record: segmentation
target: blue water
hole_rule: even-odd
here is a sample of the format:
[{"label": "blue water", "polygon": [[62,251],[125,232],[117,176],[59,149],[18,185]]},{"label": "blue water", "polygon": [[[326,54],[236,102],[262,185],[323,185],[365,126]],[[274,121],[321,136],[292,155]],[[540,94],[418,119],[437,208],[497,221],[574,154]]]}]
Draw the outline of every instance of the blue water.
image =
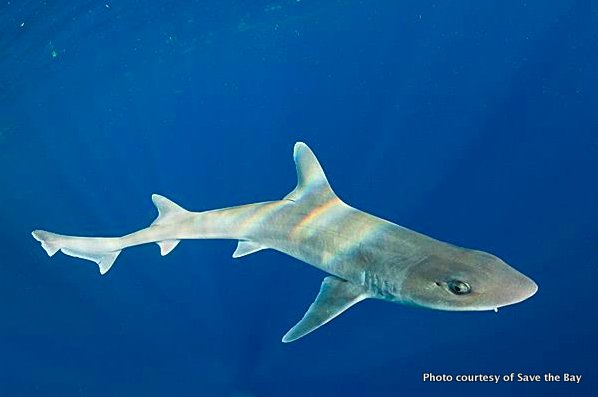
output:
[{"label": "blue water", "polygon": [[[197,1],[36,1],[3,0],[0,9],[0,396],[329,396],[598,395],[596,285],[598,278],[598,7],[592,1],[313,1],[309,0]],[[317,293],[324,273],[272,250],[233,260],[234,241],[184,241],[164,259],[154,244],[125,250],[105,277],[93,263],[61,255],[49,258],[29,233],[36,228],[77,235],[121,235],[147,226],[157,215],[149,196],[159,192],[188,209],[203,210],[281,198],[295,186],[292,144],[305,140],[318,156],[336,193],[354,206],[442,240],[495,253],[539,283],[539,292],[532,299],[496,312],[456,313],[425,310],[377,301],[364,301],[321,329],[292,344],[281,344],[281,336],[300,318]],[[582,374],[582,383],[423,383],[422,373],[442,374]]]}]

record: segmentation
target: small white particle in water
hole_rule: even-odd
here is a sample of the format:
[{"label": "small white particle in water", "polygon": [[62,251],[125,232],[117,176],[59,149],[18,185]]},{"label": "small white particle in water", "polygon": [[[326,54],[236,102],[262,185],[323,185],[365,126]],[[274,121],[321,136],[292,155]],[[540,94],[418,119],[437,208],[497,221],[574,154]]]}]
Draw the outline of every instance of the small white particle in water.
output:
[{"label": "small white particle in water", "polygon": [[106,2],[105,6],[108,10],[109,9],[111,8],[109,4],[107,3]]},{"label": "small white particle in water", "polygon": [[494,310],[497,314],[498,312],[498,308],[494,308]]},{"label": "small white particle in water", "polygon": [[25,23],[26,22],[22,22],[20,25],[20,27],[24,27]]}]

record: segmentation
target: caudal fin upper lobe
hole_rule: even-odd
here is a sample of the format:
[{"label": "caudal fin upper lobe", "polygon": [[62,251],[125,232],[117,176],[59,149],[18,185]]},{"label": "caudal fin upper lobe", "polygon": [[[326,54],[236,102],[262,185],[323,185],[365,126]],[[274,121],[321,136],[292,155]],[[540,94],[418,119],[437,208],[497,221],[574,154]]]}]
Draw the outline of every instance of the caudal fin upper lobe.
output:
[{"label": "caudal fin upper lobe", "polygon": [[[122,250],[105,251],[97,244],[92,243],[99,240],[95,238],[76,237],[60,235],[55,233],[39,230],[34,230],[31,235],[38,241],[39,241],[46,252],[49,256],[53,256],[59,250],[67,255],[92,261],[97,264],[102,275],[107,273]],[[92,247],[95,245],[99,247],[96,248]]]}]

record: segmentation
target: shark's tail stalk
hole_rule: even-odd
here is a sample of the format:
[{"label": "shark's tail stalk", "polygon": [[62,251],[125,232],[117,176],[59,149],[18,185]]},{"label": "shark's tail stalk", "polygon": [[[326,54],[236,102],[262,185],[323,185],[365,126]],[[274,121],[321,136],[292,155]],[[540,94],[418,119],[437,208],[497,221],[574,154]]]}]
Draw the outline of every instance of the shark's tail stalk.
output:
[{"label": "shark's tail stalk", "polygon": [[103,276],[109,270],[120,253],[121,249],[110,250],[105,247],[112,245],[109,240],[116,240],[107,238],[81,237],[65,236],[41,230],[34,230],[31,235],[38,241],[39,241],[46,252],[49,256],[53,256],[59,250],[67,255],[92,261],[98,264],[100,272]]},{"label": "shark's tail stalk", "polygon": [[[182,218],[188,217],[189,212],[165,197],[154,193],[152,200],[156,207],[159,214],[150,227],[123,237],[108,238],[100,237],[79,237],[62,235],[41,230],[36,230],[32,232],[33,237],[40,242],[47,254],[51,256],[60,251],[67,255],[92,261],[97,264],[102,275],[108,272],[123,248],[133,245],[138,245],[140,242],[132,243],[126,241],[132,237],[150,229],[178,222]],[[177,246],[180,240],[176,239],[169,239],[165,240],[153,240],[160,248],[161,256],[167,255]]]}]

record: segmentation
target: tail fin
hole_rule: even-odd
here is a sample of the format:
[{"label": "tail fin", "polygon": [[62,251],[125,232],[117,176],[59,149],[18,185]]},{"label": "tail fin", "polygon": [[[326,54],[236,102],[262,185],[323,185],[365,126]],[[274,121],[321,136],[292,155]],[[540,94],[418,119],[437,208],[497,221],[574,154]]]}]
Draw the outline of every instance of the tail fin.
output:
[{"label": "tail fin", "polygon": [[40,230],[32,231],[32,236],[38,241],[40,242],[42,247],[51,258],[60,248],[61,248],[58,241],[59,239],[59,235],[49,232]]},{"label": "tail fin", "polygon": [[65,236],[41,230],[34,230],[31,235],[40,243],[48,255],[53,256],[59,250],[67,255],[92,261],[98,264],[100,272],[103,276],[110,269],[119,254],[121,250],[102,252],[104,251],[97,251],[90,247],[92,241],[100,241],[96,238],[77,237]]}]

